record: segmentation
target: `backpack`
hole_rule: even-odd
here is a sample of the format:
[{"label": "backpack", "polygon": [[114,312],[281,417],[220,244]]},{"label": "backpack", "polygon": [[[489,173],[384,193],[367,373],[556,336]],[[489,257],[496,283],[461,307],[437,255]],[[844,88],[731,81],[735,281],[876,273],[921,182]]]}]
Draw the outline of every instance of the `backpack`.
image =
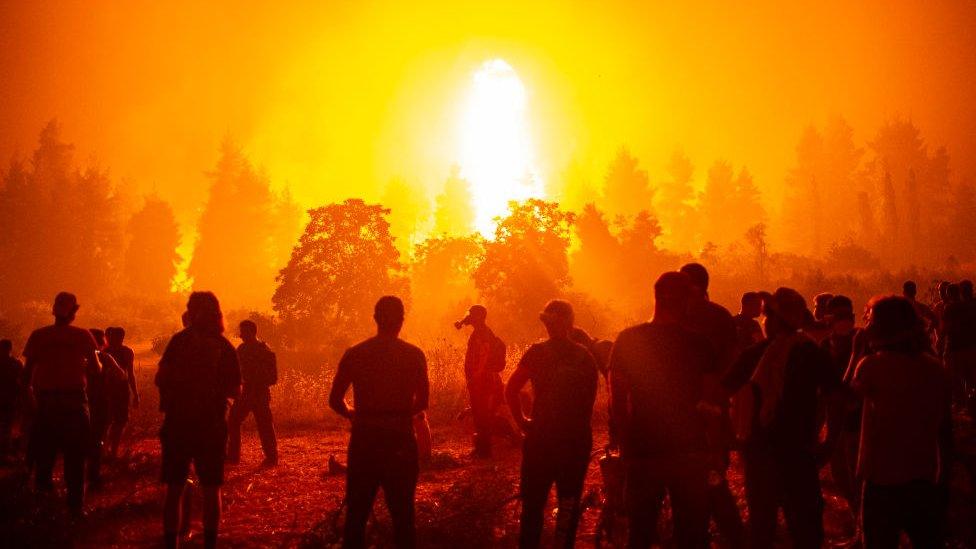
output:
[{"label": "backpack", "polygon": [[501,372],[505,369],[507,352],[506,345],[499,337],[492,334],[489,347],[488,359],[486,369],[491,372]]}]

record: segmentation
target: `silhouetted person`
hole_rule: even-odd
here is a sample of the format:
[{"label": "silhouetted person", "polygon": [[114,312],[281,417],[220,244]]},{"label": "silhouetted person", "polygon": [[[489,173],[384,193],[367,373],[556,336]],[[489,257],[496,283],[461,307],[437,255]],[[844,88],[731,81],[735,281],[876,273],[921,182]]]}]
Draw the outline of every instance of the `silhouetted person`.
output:
[{"label": "silhouetted person", "polygon": [[629,548],[647,548],[656,538],[657,517],[664,494],[670,494],[674,524],[675,545],[684,548],[707,547],[709,543],[708,528],[709,517],[708,478],[713,454],[709,447],[708,422],[699,409],[705,390],[705,376],[714,373],[718,362],[707,338],[685,327],[685,317],[694,291],[688,275],[668,271],[655,282],[655,310],[653,320],[624,330],[617,338],[610,358],[610,379],[613,419],[619,430],[621,453],[626,469],[626,496],[629,520]]},{"label": "silhouetted person", "polygon": [[190,519],[182,513],[183,494],[191,463],[202,488],[204,501],[203,506],[204,547],[216,547],[220,517],[220,488],[224,480],[224,464],[227,439],[227,419],[228,399],[238,396],[241,382],[240,368],[236,351],[230,342],[222,335],[224,330],[223,318],[218,299],[211,292],[193,292],[189,297],[184,317],[187,327],[174,335],[163,353],[155,379],[160,395],[160,409],[165,414],[160,434],[162,453],[161,479],[167,486],[163,515],[164,542],[166,547],[175,547],[181,527],[181,522]]},{"label": "silhouetted person", "polygon": [[827,313],[828,306],[834,294],[824,292],[816,295],[814,298],[814,308],[803,327],[804,331],[819,344],[829,335],[830,331],[825,318]]},{"label": "silhouetted person", "polygon": [[31,391],[36,403],[36,413],[31,432],[31,452],[35,461],[35,484],[38,491],[47,492],[52,490],[52,473],[58,452],[62,453],[68,506],[72,513],[81,515],[84,497],[85,473],[85,457],[89,447],[90,421],[86,389],[88,380],[99,376],[99,362],[96,356],[96,343],[89,331],[71,325],[79,308],[77,300],[73,294],[62,292],[55,297],[53,308],[54,324],[34,331],[30,336],[23,351],[26,361],[25,368],[31,372]]},{"label": "silhouetted person", "polygon": [[474,457],[491,458],[492,436],[497,424],[496,417],[498,407],[501,403],[500,395],[502,385],[500,373],[505,368],[505,345],[486,324],[487,310],[483,305],[473,305],[465,318],[454,324],[457,329],[469,324],[473,329],[468,341],[464,364],[466,381],[474,423]]},{"label": "silhouetted person", "polygon": [[976,303],[972,296],[972,283],[963,282],[949,286],[947,293],[948,298],[943,315],[944,341],[944,361],[946,369],[951,373],[953,379],[954,399],[957,403],[976,405]]},{"label": "silhouetted person", "polygon": [[937,328],[939,321],[938,317],[928,305],[917,300],[917,286],[914,281],[908,280],[903,283],[903,297],[909,301],[913,306],[920,321],[923,322],[927,333],[933,332]]},{"label": "silhouetted person", "polygon": [[230,410],[229,419],[229,438],[227,458],[230,463],[238,463],[240,459],[241,443],[241,425],[249,413],[253,413],[265,458],[262,465],[267,466],[275,466],[278,461],[277,443],[270,404],[271,400],[270,386],[277,384],[277,367],[276,356],[265,343],[257,339],[257,326],[253,321],[245,320],[239,324],[239,334],[242,342],[237,349],[243,386],[240,397],[235,400]]},{"label": "silhouetted person", "polygon": [[[721,382],[726,394],[734,394],[744,386],[752,387],[749,417],[753,418],[743,445],[746,491],[753,548],[773,547],[779,507],[783,509],[793,546],[800,548],[819,548],[823,537],[822,515],[824,504],[819,481],[819,468],[829,459],[839,434],[842,417],[841,381],[829,357],[810,336],[800,331],[810,317],[804,298],[793,289],[779,288],[764,304],[768,339],[744,351]],[[822,394],[829,397],[827,438],[822,444],[819,440],[821,425],[818,402]]]},{"label": "silhouetted person", "polygon": [[919,344],[919,321],[911,301],[898,297],[888,297],[873,302],[867,331],[873,353],[861,360],[854,375],[853,387],[864,399],[858,475],[863,481],[863,537],[866,549],[899,547],[900,532],[904,531],[915,548],[941,548],[944,541],[943,524],[945,509],[939,487],[940,475],[948,469],[946,459],[948,441],[951,437],[951,411],[950,382],[940,363]]},{"label": "silhouetted person", "polygon": [[16,418],[22,391],[21,385],[24,367],[22,363],[12,356],[12,342],[8,339],[2,339],[0,343],[0,464],[6,463],[12,456],[11,439],[13,425]]},{"label": "silhouetted person", "polygon": [[[506,399],[514,417],[526,437],[523,449],[520,492],[522,500],[520,527],[520,548],[540,547],[544,519],[544,511],[552,485],[556,485],[558,501],[558,515],[556,519],[555,547],[573,547],[581,509],[581,499],[592,446],[591,420],[599,376],[596,362],[588,349],[573,339],[573,309],[568,302],[556,300],[549,302],[539,317],[550,336],[546,341],[532,345],[526,350],[505,389]],[[524,415],[520,394],[525,385],[531,382],[533,398],[531,419]]]},{"label": "silhouetted person", "polygon": [[[692,292],[684,322],[686,328],[703,336],[708,340],[714,353],[715,364],[708,370],[714,374],[706,378],[706,391],[717,383],[718,375],[728,370],[739,351],[738,330],[737,322],[728,310],[708,299],[709,274],[705,267],[697,263],[683,265],[680,271],[690,279]],[[728,484],[727,471],[730,464],[730,453],[735,440],[728,406],[723,406],[720,415],[709,419],[715,424],[708,430],[712,439],[710,447],[714,454],[710,466],[708,492],[710,513],[728,544],[733,547],[742,547],[745,543],[745,532],[735,499]],[[749,307],[755,307],[755,299],[749,301]]]},{"label": "silhouetted person", "polygon": [[88,460],[88,483],[89,489],[98,489],[101,485],[101,467],[113,406],[113,389],[126,382],[124,373],[113,357],[104,351],[106,345],[104,333],[101,329],[91,329],[90,331],[96,343],[97,349],[96,354],[101,367],[99,374],[90,378],[87,389],[90,406],[91,422],[90,446]]},{"label": "silhouetted person", "polygon": [[747,292],[742,295],[740,312],[733,317],[736,329],[736,345],[737,353],[763,340],[764,336],[762,328],[758,320],[762,312],[762,296],[757,292]]},{"label": "silhouetted person", "polygon": [[[426,359],[422,350],[398,338],[404,319],[403,301],[394,296],[384,296],[377,301],[373,312],[378,334],[348,349],[340,360],[328,401],[332,409],[352,421],[352,431],[349,443],[345,501],[347,508],[343,539],[343,548],[366,548],[366,525],[378,490],[381,486],[393,524],[395,545],[399,548],[415,547],[414,498],[418,475],[418,452],[413,425],[414,417],[428,409],[429,390]],[[355,410],[346,403],[345,393],[352,386]]]},{"label": "silhouetted person", "polygon": [[[856,400],[848,404],[842,428],[830,462],[831,476],[840,493],[847,502],[849,508],[855,519],[859,512],[860,486],[856,478],[856,470],[860,431],[860,407]],[[853,304],[850,298],[842,295],[835,295],[827,305],[824,319],[830,329],[830,333],[821,344],[821,348],[829,354],[833,368],[839,378],[843,378],[850,364],[854,350],[854,340],[859,330],[855,327],[855,316]]]},{"label": "silhouetted person", "polygon": [[105,330],[105,336],[108,344],[105,350],[116,362],[125,374],[124,378],[116,380],[110,388],[109,428],[108,432],[109,454],[113,459],[117,457],[120,443],[129,418],[129,406],[138,407],[140,400],[134,370],[134,353],[132,349],[124,344],[125,332],[122,327],[110,327]]}]

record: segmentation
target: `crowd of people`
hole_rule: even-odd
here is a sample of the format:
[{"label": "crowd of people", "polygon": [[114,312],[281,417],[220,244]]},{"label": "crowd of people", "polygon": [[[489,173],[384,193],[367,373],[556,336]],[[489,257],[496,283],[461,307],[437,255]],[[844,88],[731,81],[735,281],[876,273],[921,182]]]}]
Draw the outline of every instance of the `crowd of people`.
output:
[{"label": "crowd of people", "polygon": [[[820,470],[829,465],[832,483],[846,500],[856,528],[855,542],[867,547],[896,547],[903,532],[915,547],[942,547],[945,540],[954,410],[976,411],[976,302],[971,281],[940,284],[941,301],[930,307],[917,300],[917,284],[907,281],[900,296],[875,297],[866,306],[861,328],[850,297],[820,293],[811,312],[804,297],[791,288],[745,293],[737,315],[708,299],[709,272],[694,262],[656,279],[652,320],[623,330],[613,341],[595,339],[576,326],[572,304],[552,299],[538,316],[549,337],[527,348],[505,382],[506,345],[488,326],[488,309],[476,304],[455,327],[472,327],[464,364],[474,428],[472,457],[491,460],[493,438],[503,437],[522,447],[520,547],[542,545],[546,504],[554,484],[558,502],[552,546],[574,546],[588,468],[593,455],[593,413],[602,377],[609,391],[608,455],[618,456],[628,547],[649,547],[660,541],[659,514],[669,500],[674,544],[682,548],[709,547],[712,520],[727,547],[773,547],[779,510],[783,511],[791,546],[817,548],[824,542],[824,502]],[[165,546],[177,547],[183,524],[184,487],[192,467],[203,489],[204,546],[216,546],[225,463],[240,460],[240,422],[254,413],[267,467],[279,462],[268,389],[278,381],[275,357],[248,320],[239,325],[241,345],[235,349],[225,337],[220,303],[211,292],[193,292],[183,317],[184,329],[170,338],[155,376],[163,415],[161,480],[167,485],[163,521]],[[123,329],[85,330],[71,325],[79,306],[73,294],[61,293],[54,301],[54,325],[35,330],[24,347],[25,366],[12,357],[10,341],[0,341],[0,456],[11,454],[10,430],[21,385],[30,394],[26,450],[38,492],[50,491],[54,458],[62,453],[69,509],[81,514],[85,487],[98,487],[101,456],[116,456],[130,405],[138,404],[132,350],[125,346]],[[398,547],[415,547],[414,502],[421,461],[430,455],[429,385],[425,352],[399,337],[406,313],[400,298],[385,295],[374,305],[376,335],[346,350],[337,366],[328,405],[352,423],[347,468],[343,546],[367,547],[367,522],[380,487],[393,521],[393,543]],[[738,452],[744,474],[748,521],[743,521],[727,479],[733,452]],[[345,399],[351,387],[355,405]]]}]

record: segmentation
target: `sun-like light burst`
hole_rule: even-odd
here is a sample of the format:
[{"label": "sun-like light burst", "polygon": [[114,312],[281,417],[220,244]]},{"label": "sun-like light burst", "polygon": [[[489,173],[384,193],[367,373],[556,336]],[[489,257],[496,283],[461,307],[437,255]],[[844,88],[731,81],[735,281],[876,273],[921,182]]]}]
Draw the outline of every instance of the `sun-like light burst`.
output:
[{"label": "sun-like light burst", "polygon": [[527,103],[526,89],[518,75],[510,65],[501,59],[494,59],[484,63],[473,75],[472,85],[462,120],[460,132],[460,157],[461,175],[470,183],[475,217],[475,228],[486,238],[493,238],[496,223],[493,219],[506,213],[508,202],[543,196],[543,186],[534,164],[533,151],[526,115]]}]

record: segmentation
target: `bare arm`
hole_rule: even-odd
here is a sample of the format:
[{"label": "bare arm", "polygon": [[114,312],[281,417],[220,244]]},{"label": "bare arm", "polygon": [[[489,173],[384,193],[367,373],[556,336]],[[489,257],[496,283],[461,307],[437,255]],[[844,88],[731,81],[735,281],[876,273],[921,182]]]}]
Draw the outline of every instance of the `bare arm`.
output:
[{"label": "bare arm", "polygon": [[629,399],[630,393],[622,365],[623,361],[619,346],[615,344],[610,357],[608,375],[610,390],[610,446],[617,446],[620,442],[619,438],[629,422]]},{"label": "bare arm", "polygon": [[137,406],[140,402],[140,398],[136,381],[134,369],[134,356],[127,356],[127,369],[126,373],[128,377],[129,386],[134,398],[134,402]]},{"label": "bare arm", "polygon": [[345,399],[345,395],[352,383],[352,379],[349,372],[348,355],[348,351],[340,361],[332,385],[329,398],[329,407],[341,416],[352,421],[354,414],[354,409],[348,405]]},{"label": "bare arm", "polygon": [[506,401],[511,411],[513,418],[523,432],[527,432],[531,427],[531,420],[525,416],[522,409],[520,393],[529,380],[530,375],[529,369],[521,362],[507,382],[505,389],[505,395]]},{"label": "bare arm", "polygon": [[420,358],[421,364],[416,381],[413,416],[426,411],[429,406],[429,380],[427,368],[426,359],[421,352]]}]

